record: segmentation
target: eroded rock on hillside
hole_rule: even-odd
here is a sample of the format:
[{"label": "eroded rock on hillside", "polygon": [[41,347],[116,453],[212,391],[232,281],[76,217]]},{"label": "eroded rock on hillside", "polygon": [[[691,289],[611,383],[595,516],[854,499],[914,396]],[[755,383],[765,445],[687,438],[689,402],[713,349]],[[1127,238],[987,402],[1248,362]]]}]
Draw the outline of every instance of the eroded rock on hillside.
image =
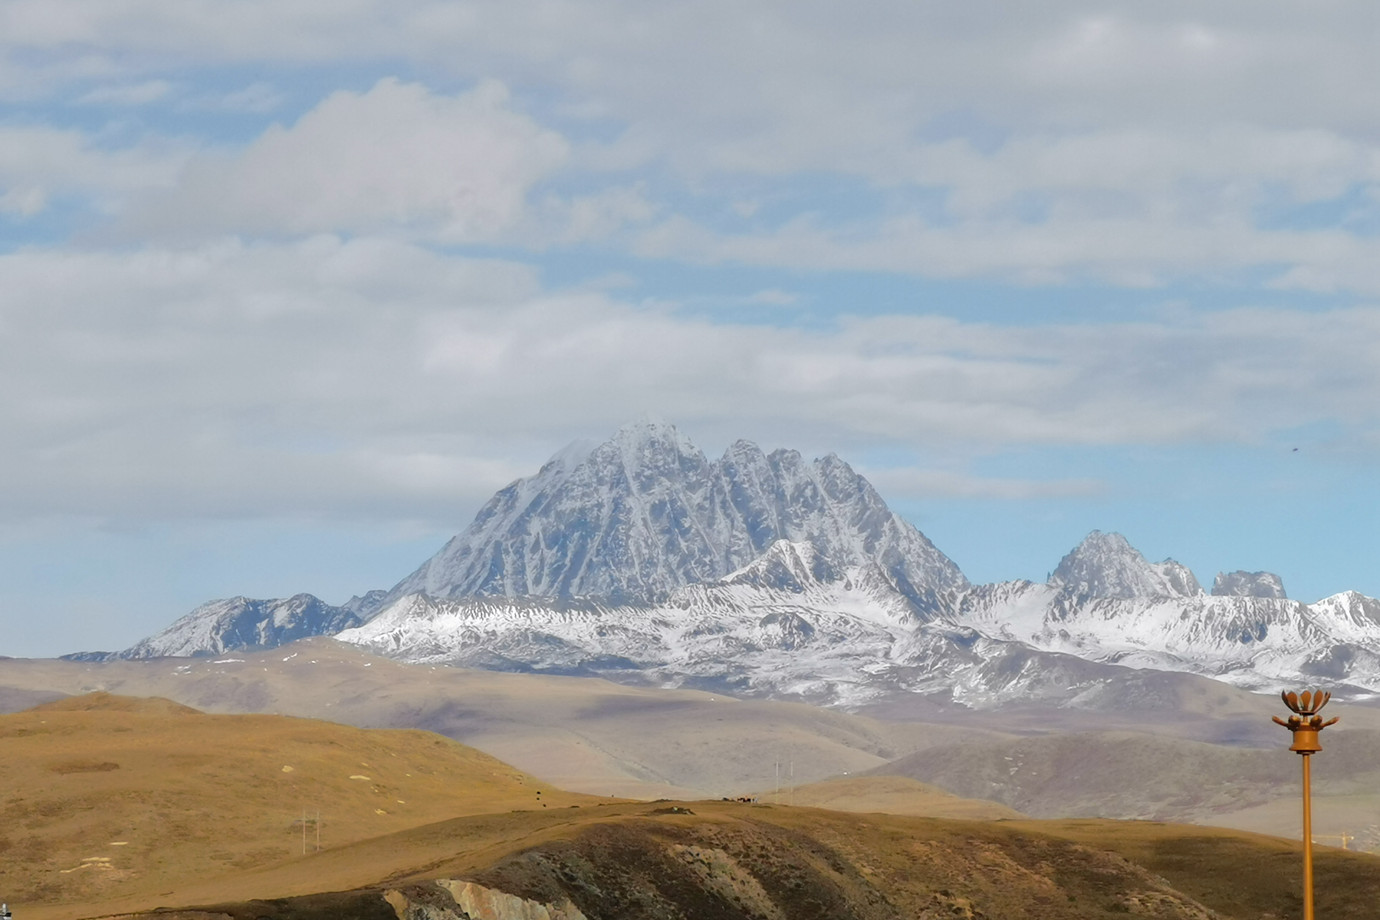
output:
[{"label": "eroded rock on hillside", "polygon": [[[1119,913],[1202,920],[1212,916],[1208,909],[1122,857],[1053,838],[1000,834],[919,839],[877,828],[856,835],[826,826],[812,834],[764,822],[748,821],[728,826],[713,824],[605,824],[592,827],[571,840],[551,842],[511,857],[467,882],[446,881],[389,894],[403,920],[623,920],[654,917],[672,920],[928,920],[964,918],[979,920],[1036,916],[1060,920]],[[456,907],[443,912],[442,890],[449,893]]]},{"label": "eroded rock on hillside", "polygon": [[[645,806],[563,816],[528,846],[498,854],[487,848],[489,867],[475,870],[460,824],[452,827],[457,863],[431,852],[423,870],[394,869],[374,887],[326,895],[219,905],[194,912],[160,911],[142,916],[164,920],[593,920],[1027,920],[1090,920],[1140,916],[1176,920],[1256,920],[1263,916],[1288,916],[1296,906],[1297,846],[1276,839],[1159,824],[1103,822],[960,822],[704,802],[687,812]],[[1327,850],[1319,855],[1326,915],[1341,920],[1370,918],[1380,889],[1373,857]]]}]

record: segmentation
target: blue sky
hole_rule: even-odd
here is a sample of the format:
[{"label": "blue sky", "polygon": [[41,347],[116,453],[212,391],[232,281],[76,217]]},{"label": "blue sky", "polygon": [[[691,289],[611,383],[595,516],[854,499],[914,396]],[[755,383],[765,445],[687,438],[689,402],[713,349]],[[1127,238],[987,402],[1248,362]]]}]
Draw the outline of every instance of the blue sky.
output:
[{"label": "blue sky", "polygon": [[1380,486],[1380,95],[1373,3],[919,3],[710,2],[678,7],[604,0],[490,3],[291,0],[11,0],[0,6],[0,572],[0,655],[33,656],[126,647],[212,597],[313,592],[332,602],[397,581],[466,524],[488,496],[574,439],[602,438],[647,412],[674,422],[712,456],[737,438],[845,457],[976,581],[1043,577],[1090,529],[1120,531],[1151,559],[1179,558],[1209,585],[1217,570],[1272,570],[1303,601],[1350,589],[1380,596]]}]

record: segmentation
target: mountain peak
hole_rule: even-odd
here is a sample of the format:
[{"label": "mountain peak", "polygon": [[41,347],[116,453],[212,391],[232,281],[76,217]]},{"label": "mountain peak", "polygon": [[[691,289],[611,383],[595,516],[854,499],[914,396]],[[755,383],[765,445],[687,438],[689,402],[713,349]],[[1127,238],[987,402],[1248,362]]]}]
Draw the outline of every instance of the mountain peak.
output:
[{"label": "mountain peak", "polygon": [[685,452],[698,452],[687,437],[672,423],[653,415],[645,415],[640,418],[619,428],[610,441],[621,446],[630,447],[638,447],[649,444],[673,446]]},{"label": "mountain peak", "polygon": [[718,462],[710,462],[677,427],[651,416],[627,425],[573,466],[549,462],[536,477],[516,482],[495,496],[480,512],[472,525],[388,594],[391,600],[413,592],[444,598],[483,596],[585,598],[617,603],[653,602],[684,585],[719,580],[757,559],[779,540],[812,542],[831,567],[877,563],[920,608],[936,608],[940,594],[968,585],[959,569],[914,528],[888,509],[871,486],[836,455],[808,463],[794,450],[777,450],[767,455],[749,441],[736,441]]},{"label": "mountain peak", "polygon": [[1266,572],[1248,572],[1239,570],[1231,573],[1217,573],[1211,594],[1215,596],[1229,596],[1283,599],[1287,597],[1281,578],[1277,574]]},{"label": "mountain peak", "polygon": [[1191,571],[1171,558],[1159,563],[1150,563],[1120,533],[1106,533],[1094,530],[1073,550],[1063,558],[1051,577],[1049,583],[1077,596],[1107,597],[1156,597],[1195,596],[1204,593]]}]

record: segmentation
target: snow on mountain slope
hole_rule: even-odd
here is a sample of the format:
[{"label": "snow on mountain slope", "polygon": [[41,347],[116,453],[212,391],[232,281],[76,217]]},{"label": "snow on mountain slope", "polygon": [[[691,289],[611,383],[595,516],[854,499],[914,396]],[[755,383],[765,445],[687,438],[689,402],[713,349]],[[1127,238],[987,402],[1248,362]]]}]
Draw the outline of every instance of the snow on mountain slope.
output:
[{"label": "snow on mountain slope", "polygon": [[574,674],[596,674],[618,680],[714,689],[734,693],[791,697],[850,707],[916,693],[976,705],[992,705],[1008,699],[1045,700],[1081,691],[1124,671],[917,618],[911,604],[875,565],[833,570],[812,545],[778,541],[760,560],[715,582],[682,587],[660,604],[609,606],[580,600],[557,604],[506,598],[436,599],[414,594],[398,600],[367,624],[338,634],[337,638],[404,661]]},{"label": "snow on mountain slope", "polygon": [[265,600],[238,597],[208,602],[178,620],[162,631],[119,653],[91,653],[68,657],[81,658],[115,658],[132,659],[171,656],[200,656],[219,655],[229,651],[268,648],[314,635],[329,635],[361,623],[362,619],[354,611],[329,605],[310,594],[299,594],[289,598]]},{"label": "snow on mountain slope", "polygon": [[1101,597],[1156,597],[1161,596],[1190,597],[1204,592],[1191,571],[1170,558],[1158,564],[1150,563],[1119,534],[1093,531],[1082,543],[1062,559],[1049,581],[1074,595]]},{"label": "snow on mountain slope", "polygon": [[586,452],[555,457],[533,478],[514,482],[486,504],[470,527],[389,592],[385,604],[415,592],[442,598],[481,597],[596,598],[615,605],[661,602],[682,586],[716,580],[752,562],[778,540],[811,541],[830,566],[846,567],[874,562],[920,610],[941,610],[945,596],[968,585],[960,570],[915,528],[890,511],[871,485],[834,454],[808,463],[797,452],[781,449],[767,455],[751,442],[738,441],[713,463],[672,425],[646,420],[622,429],[610,440]]},{"label": "snow on mountain slope", "polygon": [[1209,596],[1189,569],[1174,561],[1149,562],[1119,534],[1094,531],[1062,559],[1046,584],[1015,582],[975,586],[926,537],[891,511],[869,483],[835,455],[808,462],[793,450],[764,451],[740,440],[712,462],[672,425],[643,420],[601,444],[574,446],[494,496],[466,530],[390,591],[373,591],[335,608],[307,595],[268,601],[235,598],[205,605],[117,657],[218,654],[329,634],[407,661],[449,662],[487,668],[599,674],[623,681],[699,686],[852,705],[905,693],[985,705],[1012,699],[1107,700],[1118,694],[1098,691],[1124,680],[1129,668],[1191,672],[1260,691],[1320,681],[1343,693],[1380,693],[1380,601],[1346,592],[1310,605],[1288,600],[1278,577],[1266,572],[1219,573]]},{"label": "snow on mountain slope", "polygon": [[[918,625],[912,605],[882,576],[860,569],[833,571],[812,546],[779,542],[761,559],[717,582],[681,587],[659,604],[610,605],[584,600],[557,602],[503,598],[438,599],[416,594],[399,599],[365,625],[339,633],[336,638],[402,660],[561,673],[591,673],[670,685],[714,686],[843,702],[869,696],[856,686],[886,667],[892,652]],[[822,572],[838,578],[822,582],[815,575]]]},{"label": "snow on mountain slope", "polygon": [[[1260,691],[1326,679],[1339,691],[1357,693],[1380,691],[1380,602],[1351,592],[1308,605],[1281,598],[1207,595],[1170,566],[1147,563],[1119,534],[1094,534],[1066,558],[1065,577],[1046,584],[1015,582],[973,587],[956,595],[941,617],[919,616],[883,570],[873,563],[839,569],[811,544],[779,541],[756,561],[718,580],[679,588],[659,604],[623,605],[482,599],[439,601],[413,595],[341,638],[408,661],[445,661],[482,666],[603,674],[617,679],[712,686],[736,692],[792,695],[849,706],[905,694],[927,694],[982,707],[1013,699],[1094,699],[1096,686],[1123,679],[1126,668],[1190,672]],[[1145,596],[1123,596],[1132,588],[1156,592]]]},{"label": "snow on mountain slope", "polygon": [[1276,574],[1265,572],[1247,572],[1238,570],[1230,573],[1217,573],[1211,594],[1218,596],[1242,596],[1283,599],[1287,597],[1282,581]]},{"label": "snow on mountain slope", "polygon": [[1092,596],[1072,594],[1066,587],[1019,582],[977,587],[962,596],[953,621],[987,635],[1093,661],[1201,674],[1252,690],[1274,691],[1285,685],[1305,684],[1323,677],[1359,690],[1380,691],[1380,602],[1352,592],[1308,604],[1285,599],[1244,596]]}]

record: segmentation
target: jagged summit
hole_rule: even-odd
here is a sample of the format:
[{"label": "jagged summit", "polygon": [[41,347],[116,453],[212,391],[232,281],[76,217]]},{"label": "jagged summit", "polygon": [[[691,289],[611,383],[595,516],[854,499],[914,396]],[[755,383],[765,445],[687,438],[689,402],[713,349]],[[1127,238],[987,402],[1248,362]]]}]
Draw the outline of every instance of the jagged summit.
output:
[{"label": "jagged summit", "polygon": [[1248,572],[1240,570],[1228,573],[1222,572],[1217,574],[1212,591],[1212,596],[1229,596],[1283,599],[1287,597],[1281,578],[1277,574],[1266,572]]},{"label": "jagged summit", "polygon": [[517,481],[499,492],[479,513],[472,525],[388,593],[387,603],[412,592],[443,598],[496,596],[565,598],[586,597],[619,604],[659,601],[680,586],[719,579],[753,562],[778,540],[811,542],[830,565],[838,567],[875,563],[922,609],[937,609],[941,594],[966,587],[967,581],[957,567],[913,527],[889,510],[871,485],[834,454],[809,463],[795,450],[777,450],[768,455],[752,442],[737,440],[718,461],[710,461],[676,426],[651,418],[628,425],[581,457],[563,452],[532,478]]},{"label": "jagged summit", "polygon": [[1203,590],[1191,571],[1171,558],[1159,563],[1150,563],[1120,534],[1094,530],[1073,550],[1063,558],[1048,582],[1073,595],[1083,597],[1188,597],[1204,594]]}]

